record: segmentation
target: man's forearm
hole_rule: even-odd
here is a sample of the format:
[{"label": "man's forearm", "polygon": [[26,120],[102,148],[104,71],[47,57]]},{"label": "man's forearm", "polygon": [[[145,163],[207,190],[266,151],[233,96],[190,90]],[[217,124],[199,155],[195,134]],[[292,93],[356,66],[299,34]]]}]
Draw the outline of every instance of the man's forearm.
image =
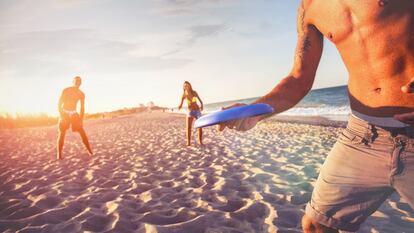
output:
[{"label": "man's forearm", "polygon": [[271,92],[255,101],[255,103],[265,103],[271,105],[275,110],[274,114],[277,114],[287,110],[293,107],[308,93],[312,86],[312,82],[306,81],[310,79],[297,78],[292,75],[289,75],[280,82],[277,86],[273,88]]}]

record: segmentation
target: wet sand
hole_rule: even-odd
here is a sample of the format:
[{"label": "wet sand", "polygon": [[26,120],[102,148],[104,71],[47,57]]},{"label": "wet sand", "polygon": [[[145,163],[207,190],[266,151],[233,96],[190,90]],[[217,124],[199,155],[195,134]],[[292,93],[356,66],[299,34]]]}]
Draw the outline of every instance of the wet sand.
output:
[{"label": "wet sand", "polygon": [[[245,133],[230,131],[218,133],[211,127],[204,130],[205,146],[197,145],[194,139],[192,147],[185,147],[185,121],[182,115],[152,112],[109,119],[86,121],[85,126],[95,153],[93,157],[88,156],[77,134],[67,133],[63,161],[55,160],[56,127],[35,128],[0,131],[0,232],[80,232],[84,231],[99,232],[243,232],[301,232],[300,221],[306,203],[309,199],[322,162],[333,145],[343,125],[319,119],[307,120],[305,125],[298,118],[293,124],[291,119],[267,120],[252,130]],[[395,193],[367,221],[358,232],[414,232],[414,217],[406,202]]]}]

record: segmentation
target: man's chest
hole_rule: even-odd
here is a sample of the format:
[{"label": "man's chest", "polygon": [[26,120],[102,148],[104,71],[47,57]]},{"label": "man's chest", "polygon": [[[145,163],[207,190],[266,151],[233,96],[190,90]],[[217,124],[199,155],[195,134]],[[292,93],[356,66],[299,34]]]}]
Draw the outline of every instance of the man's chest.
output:
[{"label": "man's chest", "polygon": [[384,27],[388,27],[395,23],[399,23],[404,17],[413,15],[414,9],[414,1],[410,0],[332,0],[328,1],[324,0],[313,0],[306,15],[306,19],[310,23],[317,27],[320,32],[334,43],[342,41],[350,36],[354,32],[362,33],[366,32],[369,33],[374,30],[378,30]]}]

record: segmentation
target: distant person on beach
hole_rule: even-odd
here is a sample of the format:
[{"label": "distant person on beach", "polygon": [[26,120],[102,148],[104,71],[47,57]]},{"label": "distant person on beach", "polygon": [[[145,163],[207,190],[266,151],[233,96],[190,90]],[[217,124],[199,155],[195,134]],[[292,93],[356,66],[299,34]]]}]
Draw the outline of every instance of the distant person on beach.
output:
[{"label": "distant person on beach", "polygon": [[[187,142],[187,146],[190,146],[191,144],[192,122],[193,124],[194,119],[198,119],[201,115],[201,111],[203,110],[203,103],[198,94],[192,87],[190,83],[186,80],[183,85],[183,95],[182,95],[180,104],[178,107],[179,111],[181,109],[184,101],[185,100],[187,101],[188,111],[186,122],[186,130]],[[198,142],[201,146],[202,144],[202,129],[198,127]],[[200,107],[197,103],[197,99],[200,103]]]},{"label": "distant person on beach", "polygon": [[[293,67],[289,75],[276,85],[271,92],[255,101],[270,104],[279,113],[292,108],[311,90],[322,52],[324,36],[336,46],[349,73],[348,87],[351,111],[347,128],[341,134],[325,161],[315,184],[311,199],[307,206],[302,222],[303,232],[322,232],[357,231],[362,223],[395,191],[414,209],[414,38],[414,0],[375,0],[363,1],[351,0],[347,1],[337,0],[302,0],[297,15],[297,27],[298,39]],[[265,117],[256,117],[220,124],[219,130],[230,128],[243,131],[249,130]]]},{"label": "distant person on beach", "polygon": [[[62,92],[59,100],[58,109],[60,114],[59,123],[58,147],[57,152],[57,159],[63,159],[62,153],[66,131],[71,126],[73,132],[78,132],[80,135],[83,143],[88,151],[89,155],[93,154],[87,137],[83,127],[84,109],[84,105],[85,95],[79,88],[81,84],[81,78],[77,75],[73,80],[73,86],[65,88]],[[78,114],[77,109],[77,104],[80,100],[80,114]]]}]

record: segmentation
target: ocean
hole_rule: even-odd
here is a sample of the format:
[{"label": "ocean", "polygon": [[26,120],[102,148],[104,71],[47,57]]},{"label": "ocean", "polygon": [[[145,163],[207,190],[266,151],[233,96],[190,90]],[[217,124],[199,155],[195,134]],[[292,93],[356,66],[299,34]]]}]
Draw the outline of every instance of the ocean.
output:
[{"label": "ocean", "polygon": [[[296,106],[280,114],[280,115],[297,116],[318,116],[325,117],[332,120],[347,121],[350,111],[347,86],[339,86],[335,87],[311,90]],[[224,107],[229,106],[236,103],[244,103],[248,104],[253,102],[260,97],[255,97],[253,98],[241,99],[235,100],[212,103],[205,104],[203,113],[207,113],[217,111]],[[185,110],[182,112],[186,112]]]},{"label": "ocean", "polygon": [[[280,114],[280,115],[301,116],[320,116],[335,120],[339,120],[346,121],[350,113],[348,94],[347,86],[339,86],[333,87],[320,89],[316,89],[311,91],[294,107]],[[254,98],[242,99],[236,100],[205,104],[204,108],[206,112],[211,112],[219,110],[223,107],[231,105],[235,103],[244,103],[248,104],[253,102],[260,97],[256,97]]]}]

